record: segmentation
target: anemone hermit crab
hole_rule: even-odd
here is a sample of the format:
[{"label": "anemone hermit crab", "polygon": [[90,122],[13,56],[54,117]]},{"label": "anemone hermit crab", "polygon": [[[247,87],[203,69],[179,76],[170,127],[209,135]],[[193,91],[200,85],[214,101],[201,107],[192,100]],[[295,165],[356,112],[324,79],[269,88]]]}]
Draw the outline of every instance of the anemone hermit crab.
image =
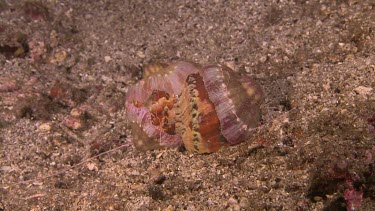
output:
[{"label": "anemone hermit crab", "polygon": [[167,147],[179,147],[184,145],[187,150],[194,153],[208,153],[217,151],[224,147],[237,144],[245,140],[251,133],[251,129],[257,126],[260,114],[260,105],[263,100],[263,93],[260,87],[249,76],[241,76],[225,65],[215,65],[203,66],[190,62],[181,61],[168,64],[153,64],[146,67],[144,71],[144,79],[128,89],[126,102],[127,116],[132,130],[134,146],[138,149],[143,150],[149,150]]}]

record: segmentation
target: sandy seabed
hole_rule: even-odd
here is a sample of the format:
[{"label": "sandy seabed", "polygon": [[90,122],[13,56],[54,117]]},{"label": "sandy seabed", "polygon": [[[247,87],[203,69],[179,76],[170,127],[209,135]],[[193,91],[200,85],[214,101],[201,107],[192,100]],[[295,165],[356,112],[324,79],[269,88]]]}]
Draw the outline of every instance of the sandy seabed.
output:
[{"label": "sandy seabed", "polygon": [[[375,210],[375,4],[372,0],[252,1],[168,1],[72,0],[14,1],[0,0],[0,210],[299,210]],[[169,149],[141,152],[130,145],[93,159],[86,159],[131,142],[132,136],[126,120],[124,102],[128,88],[142,78],[142,68],[149,63],[179,60],[194,61],[203,65],[217,63],[231,65],[237,73],[251,76],[261,85],[265,93],[260,127],[250,139],[238,145],[208,155],[194,155],[182,149]]]}]

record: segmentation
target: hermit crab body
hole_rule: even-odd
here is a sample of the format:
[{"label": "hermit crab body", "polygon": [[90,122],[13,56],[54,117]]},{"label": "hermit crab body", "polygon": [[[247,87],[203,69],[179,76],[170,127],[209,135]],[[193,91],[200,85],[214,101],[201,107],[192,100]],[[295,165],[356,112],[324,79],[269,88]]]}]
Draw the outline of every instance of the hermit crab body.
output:
[{"label": "hermit crab body", "polygon": [[145,68],[145,78],[129,89],[126,100],[127,116],[132,128],[134,145],[139,149],[146,150],[168,147],[177,147],[184,145],[188,151],[196,153],[208,153],[217,151],[226,146],[237,144],[245,140],[251,133],[251,128],[257,126],[259,118],[259,108],[264,96],[260,87],[250,78],[246,76],[240,76],[228,67],[221,65],[212,65],[204,67],[188,62],[177,62],[169,65],[157,64],[151,65]]}]

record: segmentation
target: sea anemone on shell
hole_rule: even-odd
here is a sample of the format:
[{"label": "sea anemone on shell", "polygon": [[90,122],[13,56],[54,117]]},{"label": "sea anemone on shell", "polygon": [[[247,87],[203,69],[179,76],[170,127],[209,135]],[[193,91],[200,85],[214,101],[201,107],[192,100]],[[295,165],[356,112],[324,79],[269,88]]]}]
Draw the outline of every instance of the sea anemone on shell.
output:
[{"label": "sea anemone on shell", "polygon": [[259,85],[248,76],[241,76],[225,65],[211,65],[203,67],[194,63],[181,61],[169,64],[152,64],[145,68],[144,79],[128,89],[126,102],[127,116],[132,129],[133,141],[136,148],[142,150],[149,150],[167,147],[179,147],[184,145],[187,150],[194,153],[208,153],[217,151],[224,147],[237,144],[247,139],[252,133],[251,129],[257,126],[260,115],[260,106],[263,100],[263,93]]}]

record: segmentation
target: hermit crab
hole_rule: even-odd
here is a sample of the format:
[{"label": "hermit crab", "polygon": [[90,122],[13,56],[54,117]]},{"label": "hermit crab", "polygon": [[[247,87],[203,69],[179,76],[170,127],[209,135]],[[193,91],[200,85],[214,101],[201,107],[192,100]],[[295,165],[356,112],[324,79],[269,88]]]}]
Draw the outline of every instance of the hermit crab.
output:
[{"label": "hermit crab", "polygon": [[179,147],[183,145],[188,151],[201,154],[217,151],[224,147],[237,144],[246,140],[258,123],[260,115],[260,105],[263,100],[263,93],[260,87],[249,76],[241,76],[225,65],[215,65],[203,66],[190,62],[181,61],[168,64],[153,64],[146,67],[144,71],[144,79],[129,88],[126,99],[127,117],[132,129],[133,141],[135,147],[141,150],[149,150],[167,147]]}]

